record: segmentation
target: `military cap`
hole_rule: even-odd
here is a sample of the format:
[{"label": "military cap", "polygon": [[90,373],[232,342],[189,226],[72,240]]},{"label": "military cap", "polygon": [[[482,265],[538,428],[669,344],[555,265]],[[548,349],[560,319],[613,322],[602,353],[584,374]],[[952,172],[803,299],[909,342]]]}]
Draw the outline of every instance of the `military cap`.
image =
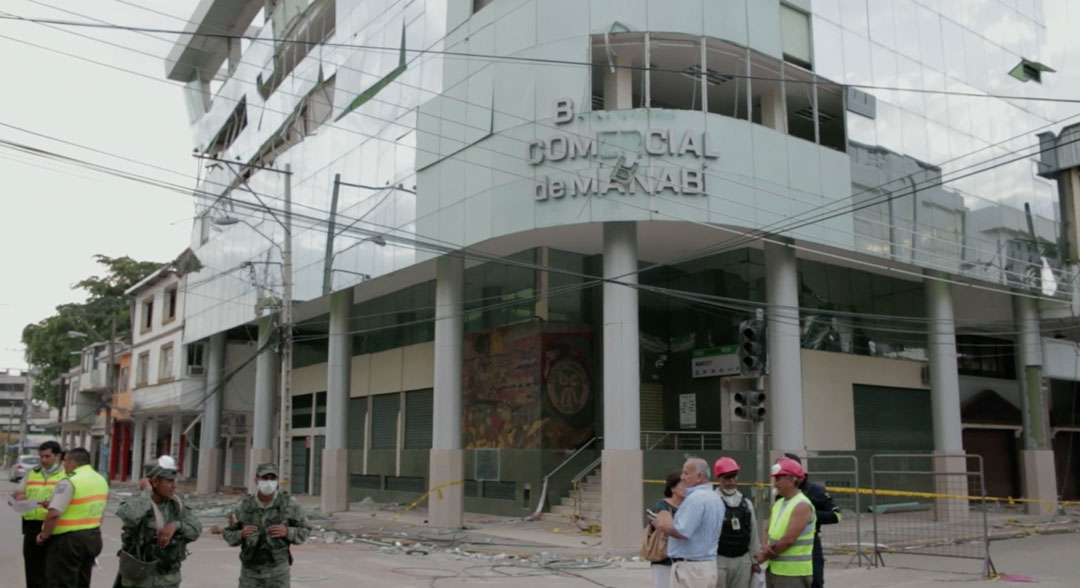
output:
[{"label": "military cap", "polygon": [[258,465],[256,469],[256,477],[261,477],[265,475],[272,474],[276,476],[278,475],[278,467],[276,463],[271,462],[267,462]]}]

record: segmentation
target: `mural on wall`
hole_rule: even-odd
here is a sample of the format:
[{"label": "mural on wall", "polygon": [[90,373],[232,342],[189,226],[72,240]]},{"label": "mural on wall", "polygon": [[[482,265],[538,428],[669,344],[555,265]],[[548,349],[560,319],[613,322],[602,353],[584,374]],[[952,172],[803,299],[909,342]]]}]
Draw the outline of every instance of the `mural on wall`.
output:
[{"label": "mural on wall", "polygon": [[591,376],[591,334],[579,332],[558,333],[544,332],[542,323],[534,322],[475,333],[467,335],[463,359],[463,431],[465,448],[514,448],[518,449],[571,448],[593,435],[595,421],[595,391]]},{"label": "mural on wall", "polygon": [[590,367],[592,334],[587,332],[543,333],[543,362],[541,382],[544,424],[543,429],[543,444],[545,448],[561,449],[574,448],[591,437],[595,429],[595,392]]},{"label": "mural on wall", "polygon": [[466,336],[463,358],[463,427],[465,448],[509,448],[540,449],[542,422],[538,395],[540,387],[539,324],[526,324],[475,333]]}]

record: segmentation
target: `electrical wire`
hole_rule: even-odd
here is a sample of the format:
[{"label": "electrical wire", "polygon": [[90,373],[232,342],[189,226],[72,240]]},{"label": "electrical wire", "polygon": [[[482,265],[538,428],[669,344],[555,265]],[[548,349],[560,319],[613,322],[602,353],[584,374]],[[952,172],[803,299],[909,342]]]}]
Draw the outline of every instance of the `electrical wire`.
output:
[{"label": "electrical wire", "polygon": [[[396,54],[402,52],[402,47],[394,47],[326,41],[312,41],[284,38],[264,38],[254,35],[190,31],[157,27],[124,25],[113,23],[101,23],[23,16],[11,13],[0,14],[0,20],[8,20],[60,26],[78,27],[176,35],[180,37],[200,37],[257,42],[273,42],[277,44],[291,44],[358,49]],[[411,49],[406,47],[404,51],[408,53],[427,54],[497,62],[513,62],[580,67],[608,67],[638,71],[682,73],[682,70],[636,65],[600,64],[582,61],[516,56],[508,56],[428,49]],[[992,98],[1004,100],[1061,103],[1080,103],[1080,98],[1060,98],[996,94],[872,85],[868,84],[835,84],[863,89],[980,98]],[[723,72],[725,76],[738,79],[824,85],[829,83],[816,80],[803,80],[751,75],[734,72]]]},{"label": "electrical wire", "polygon": [[[874,206],[881,203],[880,202],[876,202],[872,203],[869,202],[865,203],[864,203],[866,207],[873,206]],[[864,190],[863,191],[852,195],[852,198],[861,193],[872,190],[874,190],[877,188],[867,188],[868,189]],[[758,240],[754,237],[750,236],[744,234],[744,236],[752,241],[754,240]],[[108,43],[109,42],[104,41],[91,37],[86,37],[95,40],[96,40],[110,44],[110,45],[114,45],[112,43]],[[384,119],[382,119],[383,121],[388,123],[389,124],[395,124],[396,121],[391,121]],[[884,183],[880,186],[876,187],[878,188],[882,187],[888,184],[899,180],[892,180],[894,181]],[[967,248],[967,245],[963,243],[960,244],[961,249],[963,249]],[[912,189],[913,193],[916,189],[916,188],[913,181]],[[895,228],[906,231],[908,230],[901,227],[895,227]],[[70,11],[65,10],[65,12],[70,12],[68,13],[79,14],[77,13],[73,13],[74,12]],[[373,138],[386,140],[380,137],[371,137]],[[983,164],[980,163],[978,164],[974,164],[974,166],[978,166]],[[996,169],[994,168],[987,168],[987,170],[983,170],[983,171],[987,171],[990,169]],[[951,247],[952,243],[953,242],[949,242],[948,243]],[[938,186],[939,185],[945,182],[939,182]],[[907,194],[903,194],[896,197],[899,197]],[[909,176],[912,176],[916,174],[914,174],[909,174]],[[48,6],[50,6],[46,4],[42,3],[41,4]],[[966,157],[966,155],[964,156],[960,156],[960,158],[965,157]],[[782,231],[777,231],[777,233],[784,232]],[[893,229],[892,225],[889,225],[891,229],[892,227]],[[982,149],[978,150],[975,152],[981,151],[981,150]],[[912,232],[914,235],[914,231],[909,231]],[[79,36],[84,36],[85,38],[85,35],[81,35]],[[973,166],[968,166],[969,168]],[[161,81],[165,81],[163,80],[158,80]],[[1013,163],[1011,162],[1006,162],[1009,163]],[[728,181],[731,181],[729,178]],[[831,203],[830,205],[833,204],[835,203]],[[740,182],[736,182],[734,183],[738,183]],[[885,223],[881,223],[879,224],[883,224]],[[786,195],[782,195],[785,196],[786,198]],[[382,200],[385,200],[385,196],[384,199]],[[519,116],[518,116],[519,118],[521,117]],[[715,227],[715,225],[712,226]],[[64,9],[59,9],[62,10]],[[1053,124],[1055,123],[1050,123]],[[964,176],[967,177],[969,176]],[[875,221],[870,221],[873,222]]]}]

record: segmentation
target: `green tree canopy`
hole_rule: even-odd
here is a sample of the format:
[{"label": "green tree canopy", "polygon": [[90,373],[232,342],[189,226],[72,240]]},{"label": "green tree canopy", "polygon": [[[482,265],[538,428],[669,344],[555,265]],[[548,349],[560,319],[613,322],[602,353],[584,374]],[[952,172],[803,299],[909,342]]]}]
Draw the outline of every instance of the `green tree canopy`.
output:
[{"label": "green tree canopy", "polygon": [[[78,363],[78,356],[73,354],[91,343],[108,340],[112,320],[115,316],[118,339],[130,335],[130,302],[123,292],[160,267],[160,263],[134,260],[127,256],[114,258],[98,254],[93,258],[106,269],[104,275],[91,276],[74,284],[72,288],[86,291],[88,296],[85,302],[57,306],[55,314],[23,327],[22,338],[30,367],[37,372],[33,391],[35,399],[45,399],[51,407],[58,405],[60,390],[53,382]],[[73,338],[68,336],[69,330],[85,333],[87,338]]]}]

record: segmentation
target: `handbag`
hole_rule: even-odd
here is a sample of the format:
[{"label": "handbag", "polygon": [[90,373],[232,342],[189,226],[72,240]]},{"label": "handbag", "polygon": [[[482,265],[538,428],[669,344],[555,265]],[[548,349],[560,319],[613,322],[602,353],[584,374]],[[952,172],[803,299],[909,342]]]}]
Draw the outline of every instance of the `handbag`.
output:
[{"label": "handbag", "polygon": [[667,536],[650,525],[646,525],[644,532],[644,540],[640,552],[641,557],[646,560],[653,563],[663,561],[667,558]]}]

